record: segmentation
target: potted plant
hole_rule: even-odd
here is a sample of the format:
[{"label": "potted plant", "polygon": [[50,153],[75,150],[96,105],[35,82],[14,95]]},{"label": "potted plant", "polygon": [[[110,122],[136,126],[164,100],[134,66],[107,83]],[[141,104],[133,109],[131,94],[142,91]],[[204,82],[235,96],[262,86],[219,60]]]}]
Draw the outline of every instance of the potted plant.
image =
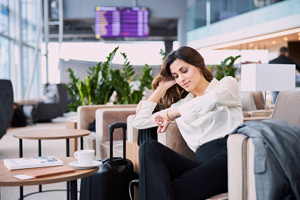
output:
[{"label": "potted plant", "polygon": [[[139,76],[134,76],[135,72],[133,67],[127,57],[126,53],[122,53],[124,60],[123,69],[122,73],[119,69],[111,69],[111,64],[114,57],[119,47],[117,47],[108,55],[106,62],[99,62],[95,67],[89,67],[85,80],[81,81],[75,74],[73,70],[69,68],[68,70],[71,81],[67,86],[67,90],[72,100],[67,107],[72,111],[77,111],[78,106],[87,105],[95,105],[106,104],[110,99],[114,91],[116,91],[117,95],[116,101],[113,103],[118,104],[137,104],[142,98],[144,93],[147,89],[151,89],[151,86],[153,78],[153,71],[151,66],[145,64],[141,71],[143,75]],[[133,89],[132,81],[136,82],[138,86],[138,89]]]},{"label": "potted plant", "polygon": [[[122,104],[137,104],[142,98],[145,91],[152,88],[153,72],[152,67],[146,64],[143,67],[141,71],[142,72],[141,76],[135,76],[134,77],[135,73],[134,69],[130,63],[126,54],[125,53],[121,53],[125,61],[124,60],[123,69],[123,73],[121,73],[119,69],[116,69],[111,71],[112,75],[112,82],[111,82],[117,94],[117,97],[115,102],[113,103]],[[138,89],[133,89],[133,82],[135,82],[137,86],[138,84]]]},{"label": "potted plant", "polygon": [[[236,56],[237,57],[230,56],[223,60],[225,61],[221,61],[221,64],[216,66],[218,68],[215,70],[213,69],[213,65],[209,66],[208,68],[212,71],[213,75],[217,80],[221,80],[222,78],[226,76],[230,76],[235,77],[236,75],[236,71],[238,68],[234,66],[234,62],[240,57],[242,56],[240,55]],[[230,61],[229,63],[227,62]]]},{"label": "potted plant", "polygon": [[68,70],[71,81],[66,87],[72,101],[67,107],[72,111],[77,111],[77,107],[84,105],[93,105],[106,104],[109,100],[114,90],[114,89],[111,83],[110,68],[113,59],[119,47],[117,47],[108,55],[106,62],[99,62],[95,67],[89,67],[85,80],[81,81],[75,74],[74,70],[69,68]]}]

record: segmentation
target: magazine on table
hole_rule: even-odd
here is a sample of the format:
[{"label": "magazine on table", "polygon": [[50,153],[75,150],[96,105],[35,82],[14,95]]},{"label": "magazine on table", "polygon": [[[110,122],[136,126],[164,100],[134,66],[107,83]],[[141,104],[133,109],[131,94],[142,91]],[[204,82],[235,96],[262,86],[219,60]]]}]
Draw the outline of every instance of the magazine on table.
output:
[{"label": "magazine on table", "polygon": [[52,166],[56,166],[63,165],[63,161],[62,161],[54,156],[43,156],[41,157],[22,158],[10,159],[4,159],[4,165],[10,170],[23,169],[30,168],[47,167]]}]

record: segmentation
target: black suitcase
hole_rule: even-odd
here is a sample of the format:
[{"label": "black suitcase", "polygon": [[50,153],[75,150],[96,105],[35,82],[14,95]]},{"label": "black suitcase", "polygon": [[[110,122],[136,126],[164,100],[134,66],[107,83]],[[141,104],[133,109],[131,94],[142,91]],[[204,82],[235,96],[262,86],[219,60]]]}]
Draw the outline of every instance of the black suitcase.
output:
[{"label": "black suitcase", "polygon": [[[134,178],[133,164],[130,160],[126,159],[126,141],[126,132],[127,124],[119,122],[109,125],[110,139],[110,158],[105,159],[101,160],[103,164],[99,166],[99,171],[95,174],[91,176],[81,179],[80,194],[80,200],[130,200],[129,189],[130,183]],[[117,157],[113,157],[113,133],[115,128],[123,128],[123,158]]]}]

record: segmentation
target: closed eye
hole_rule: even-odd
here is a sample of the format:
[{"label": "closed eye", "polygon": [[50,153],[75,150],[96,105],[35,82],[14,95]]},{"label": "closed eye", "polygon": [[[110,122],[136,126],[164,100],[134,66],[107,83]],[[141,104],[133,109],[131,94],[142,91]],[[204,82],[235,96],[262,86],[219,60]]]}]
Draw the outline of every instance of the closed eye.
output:
[{"label": "closed eye", "polygon": [[181,72],[183,73],[187,73],[188,71],[188,69],[182,69]]}]

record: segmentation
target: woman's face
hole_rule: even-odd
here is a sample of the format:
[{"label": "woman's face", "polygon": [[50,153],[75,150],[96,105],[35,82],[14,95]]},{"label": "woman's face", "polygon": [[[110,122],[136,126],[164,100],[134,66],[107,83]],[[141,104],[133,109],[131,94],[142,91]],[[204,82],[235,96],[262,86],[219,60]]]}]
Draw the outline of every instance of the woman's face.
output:
[{"label": "woman's face", "polygon": [[197,87],[199,87],[200,82],[202,78],[204,78],[202,74],[200,73],[200,69],[199,69],[192,65],[185,62],[185,61],[178,59],[176,59],[170,66],[170,70],[172,75],[175,79],[176,83],[189,92],[192,91],[197,90]]}]

